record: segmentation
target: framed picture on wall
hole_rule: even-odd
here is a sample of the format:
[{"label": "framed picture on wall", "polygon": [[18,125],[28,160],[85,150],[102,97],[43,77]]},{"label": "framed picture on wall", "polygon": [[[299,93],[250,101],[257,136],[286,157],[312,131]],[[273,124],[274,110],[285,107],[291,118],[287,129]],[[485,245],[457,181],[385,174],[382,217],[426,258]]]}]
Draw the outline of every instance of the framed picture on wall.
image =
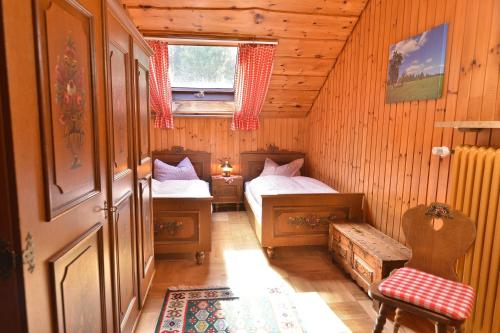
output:
[{"label": "framed picture on wall", "polygon": [[442,96],[444,76],[447,38],[448,24],[442,24],[420,34],[401,41],[390,46],[389,51],[389,58],[387,78],[386,103],[397,103],[407,101],[434,99],[438,99]]}]

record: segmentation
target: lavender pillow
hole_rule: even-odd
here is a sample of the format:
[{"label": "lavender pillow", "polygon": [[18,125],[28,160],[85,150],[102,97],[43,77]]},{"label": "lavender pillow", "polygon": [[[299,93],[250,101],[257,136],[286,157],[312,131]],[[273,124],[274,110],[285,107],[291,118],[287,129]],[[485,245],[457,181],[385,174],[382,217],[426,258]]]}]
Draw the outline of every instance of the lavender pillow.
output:
[{"label": "lavender pillow", "polygon": [[159,181],[170,180],[186,180],[199,179],[193,166],[191,162],[188,157],[185,157],[177,166],[173,166],[161,161],[157,159],[154,162],[154,179]]},{"label": "lavender pillow", "polygon": [[300,174],[300,170],[304,163],[304,159],[303,158],[295,160],[287,164],[279,166],[276,162],[268,158],[266,158],[264,166],[264,170],[262,172],[260,176],[275,175],[290,177],[299,176]]}]

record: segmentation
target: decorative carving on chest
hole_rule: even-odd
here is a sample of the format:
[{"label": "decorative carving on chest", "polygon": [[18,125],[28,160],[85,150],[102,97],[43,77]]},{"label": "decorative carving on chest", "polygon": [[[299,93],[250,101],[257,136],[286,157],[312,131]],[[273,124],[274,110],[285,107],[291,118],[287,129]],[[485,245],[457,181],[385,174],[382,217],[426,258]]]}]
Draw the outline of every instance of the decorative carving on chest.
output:
[{"label": "decorative carving on chest", "polygon": [[355,256],[353,265],[354,269],[370,282],[373,282],[373,277],[374,273],[369,267],[369,266],[360,259]]},{"label": "decorative carving on chest", "polygon": [[348,215],[344,212],[339,212],[324,216],[320,216],[313,214],[305,216],[293,216],[289,217],[287,223],[299,227],[303,227],[316,228],[329,225],[333,221],[341,219],[346,219]]},{"label": "decorative carving on chest", "polygon": [[155,234],[166,233],[171,236],[175,236],[182,230],[184,226],[182,221],[167,221],[169,222],[164,222],[155,224],[155,231],[154,229]]}]

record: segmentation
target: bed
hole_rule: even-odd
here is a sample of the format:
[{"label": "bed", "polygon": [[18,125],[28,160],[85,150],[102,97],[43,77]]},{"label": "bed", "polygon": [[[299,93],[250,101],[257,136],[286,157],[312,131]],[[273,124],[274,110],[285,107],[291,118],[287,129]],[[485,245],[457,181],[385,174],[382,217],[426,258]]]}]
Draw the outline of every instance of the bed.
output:
[{"label": "bed", "polygon": [[188,156],[200,180],[179,180],[159,182],[153,180],[153,213],[155,240],[155,254],[160,255],[173,253],[196,252],[195,258],[198,264],[203,263],[206,252],[211,250],[211,220],[212,198],[209,189],[211,154],[206,152],[192,151],[179,147],[172,147],[172,149],[152,152],[153,160],[158,159],[171,165],[175,165]]},{"label": "bed", "polygon": [[[265,160],[267,156],[280,165],[305,157],[304,153],[296,152],[263,150],[259,151],[241,153],[240,157],[242,174],[245,181],[245,190],[244,203],[251,224],[262,247],[266,249],[268,257],[273,258],[275,247],[314,245],[328,245],[328,225],[337,221],[363,221],[363,193],[339,193],[319,181],[307,177],[307,164],[302,168],[300,177],[295,177],[289,182],[277,176],[273,177],[267,176],[257,180],[263,169]],[[251,187],[257,183],[259,184],[256,191]],[[274,182],[271,186],[266,186],[266,181]],[[317,193],[306,193],[308,188]],[[274,191],[268,191],[273,187]]]}]

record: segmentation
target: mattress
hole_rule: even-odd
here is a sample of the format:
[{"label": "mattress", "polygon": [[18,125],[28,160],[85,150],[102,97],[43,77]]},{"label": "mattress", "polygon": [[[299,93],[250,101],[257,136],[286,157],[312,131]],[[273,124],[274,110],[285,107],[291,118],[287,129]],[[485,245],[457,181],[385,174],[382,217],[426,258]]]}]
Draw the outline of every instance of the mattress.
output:
[{"label": "mattress", "polygon": [[204,198],[211,197],[209,186],[208,182],[199,179],[195,180],[172,180],[160,181],[153,179],[152,182],[152,194],[153,198]]},{"label": "mattress", "polygon": [[262,195],[295,194],[333,193],[338,193],[337,191],[320,181],[313,178],[301,176],[290,177],[270,175],[268,176],[258,177],[249,182],[245,182],[245,196],[257,219],[261,220],[262,202]]},{"label": "mattress", "polygon": [[250,193],[249,191],[245,191],[244,195],[245,195],[247,202],[250,206],[251,209],[254,214],[254,216],[259,224],[261,223],[262,208],[260,204],[256,201]]}]

